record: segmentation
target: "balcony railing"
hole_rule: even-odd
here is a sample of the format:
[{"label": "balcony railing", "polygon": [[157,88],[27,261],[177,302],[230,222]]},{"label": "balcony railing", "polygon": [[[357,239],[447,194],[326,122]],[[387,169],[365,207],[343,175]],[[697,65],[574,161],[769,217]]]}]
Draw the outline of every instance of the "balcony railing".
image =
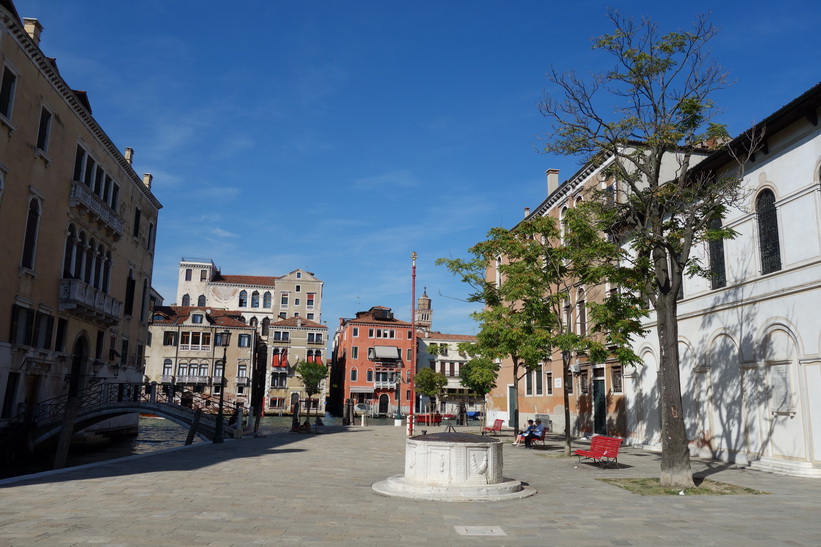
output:
[{"label": "balcony railing", "polygon": [[374,384],[374,388],[377,389],[395,389],[396,387],[396,382],[394,381],[375,381]]},{"label": "balcony railing", "polygon": [[308,339],[307,344],[312,345],[322,345],[324,344],[324,340],[321,338],[317,339],[313,339],[315,340]]},{"label": "balcony railing", "polygon": [[175,382],[175,377],[172,375],[165,375],[165,374],[161,376],[161,380],[160,380],[162,384],[171,384]]},{"label": "balcony railing", "polygon": [[238,386],[245,386],[250,385],[250,378],[248,377],[236,377],[236,382]]},{"label": "balcony railing", "polygon": [[211,351],[211,345],[206,345],[184,344],[180,344],[178,348],[182,351]]},{"label": "balcony railing", "polygon": [[60,311],[67,311],[87,319],[103,323],[109,326],[119,323],[121,314],[122,302],[78,279],[61,279],[60,284]]},{"label": "balcony railing", "polygon": [[210,376],[190,375],[182,375],[177,377],[176,384],[208,384],[211,380]]},{"label": "balcony railing", "polygon": [[106,227],[118,239],[123,235],[124,229],[124,220],[87,186],[83,182],[73,181],[70,199],[70,207],[76,207],[80,206],[85,209],[99,223]]}]

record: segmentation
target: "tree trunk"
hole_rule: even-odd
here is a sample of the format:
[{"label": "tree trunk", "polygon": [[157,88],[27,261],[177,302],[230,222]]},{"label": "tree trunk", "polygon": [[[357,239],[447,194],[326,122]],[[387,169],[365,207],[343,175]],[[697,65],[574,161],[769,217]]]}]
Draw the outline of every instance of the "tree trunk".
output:
[{"label": "tree trunk", "polygon": [[660,390],[662,453],[660,481],[662,486],[669,486],[679,488],[690,488],[694,486],[690,462],[689,450],[682,403],[679,364],[677,310],[676,293],[661,294],[656,302],[657,326],[660,354],[660,360],[658,384]]},{"label": "tree trunk", "polygon": [[564,454],[567,458],[572,455],[571,436],[570,414],[569,403],[569,396],[567,382],[570,357],[567,352],[563,352],[562,364],[563,380],[562,378],[565,427],[565,447]]},{"label": "tree trunk", "polygon": [[514,439],[519,432],[519,416],[518,393],[518,383],[519,379],[518,376],[519,364],[518,360],[514,358],[513,361],[513,398],[514,408],[513,419]]}]

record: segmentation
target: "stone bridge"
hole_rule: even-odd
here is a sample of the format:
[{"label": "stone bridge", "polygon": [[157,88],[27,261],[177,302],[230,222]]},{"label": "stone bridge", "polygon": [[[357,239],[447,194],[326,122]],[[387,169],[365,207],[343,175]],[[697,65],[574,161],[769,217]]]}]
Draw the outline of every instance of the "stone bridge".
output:
[{"label": "stone bridge", "polygon": [[[101,383],[87,388],[79,393],[75,401],[76,411],[74,418],[73,432],[79,431],[104,420],[121,415],[137,413],[163,417],[191,431],[192,427],[195,435],[206,440],[212,440],[215,432],[218,402],[198,394],[166,392],[158,390],[156,384]],[[22,441],[21,435],[25,437],[25,441],[30,447],[34,447],[58,435],[64,426],[69,403],[68,396],[61,396],[23,409],[0,433],[0,442]],[[241,425],[238,429],[229,423],[239,407],[234,404],[224,404],[224,437],[229,438],[241,433]]]}]

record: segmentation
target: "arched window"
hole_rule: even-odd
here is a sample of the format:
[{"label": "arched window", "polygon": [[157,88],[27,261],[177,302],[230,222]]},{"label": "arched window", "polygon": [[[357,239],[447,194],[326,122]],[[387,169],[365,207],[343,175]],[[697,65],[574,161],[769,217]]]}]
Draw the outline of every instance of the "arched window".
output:
[{"label": "arched window", "polygon": [[352,382],[356,382],[357,380],[357,370],[356,368],[352,368],[350,372],[350,381]]},{"label": "arched window", "polygon": [[184,296],[183,294],[181,305],[184,306],[190,306],[191,299],[189,294],[185,294]]},{"label": "arched window", "polygon": [[255,316],[253,317],[252,317],[249,324],[250,324],[250,326],[256,329],[258,325],[258,320],[256,316]]},{"label": "arched window", "polygon": [[239,301],[238,306],[241,307],[246,307],[247,305],[247,291],[243,290],[242,290],[239,295]]},{"label": "arched window", "polygon": [[94,256],[96,243],[94,239],[90,237],[89,241],[88,250],[85,255],[84,280],[87,284],[91,285],[93,280],[94,274]]},{"label": "arched window", "polygon": [[163,364],[163,368],[162,375],[165,376],[171,376],[173,368],[172,367],[172,360],[169,358],[165,358]]},{"label": "arched window", "polygon": [[775,196],[771,190],[765,189],[758,196],[756,202],[756,210],[758,222],[759,240],[761,259],[762,275],[781,270],[780,247],[778,229],[777,211],[775,205]]},{"label": "arched window", "polygon": [[94,271],[93,286],[98,289],[102,289],[103,283],[105,252],[102,244],[99,244],[95,256],[95,264]]},{"label": "arched window", "polygon": [[259,292],[255,290],[252,294],[251,299],[251,307],[254,308],[259,308]]},{"label": "arched window", "polygon": [[77,242],[77,235],[74,225],[70,225],[67,233],[64,252],[64,259],[63,278],[73,278],[74,265],[76,260]]},{"label": "arched window", "polygon": [[[721,288],[726,286],[724,245],[723,239],[709,241],[709,254],[711,277],[711,288],[716,289]],[[710,222],[710,229],[717,230],[722,227],[721,219],[716,218]]]},{"label": "arched window", "polygon": [[148,306],[149,288],[147,279],[144,279],[142,289],[142,293],[140,305],[140,321],[143,322],[145,321]]},{"label": "arched window", "polygon": [[321,350],[315,350],[314,353],[314,362],[319,363],[321,364],[322,362]]},{"label": "arched window", "polygon": [[199,295],[198,298],[197,302],[197,306],[203,307],[206,306],[206,299],[205,295]]},{"label": "arched window", "polygon": [[578,333],[581,336],[585,336],[587,333],[586,314],[586,308],[585,295],[584,290],[580,289],[578,293],[577,300],[577,319],[579,328]]},{"label": "arched window", "polygon": [[24,244],[21,263],[21,267],[34,270],[36,248],[38,235],[40,215],[40,205],[36,198],[32,198],[29,203],[24,241]]},{"label": "arched window", "polygon": [[110,250],[106,254],[105,261],[103,269],[103,280],[102,289],[104,293],[108,294],[110,285],[110,279],[112,264],[112,255]]},{"label": "arched window", "polygon": [[82,280],[84,275],[85,259],[87,252],[86,234],[81,231],[78,239],[74,270],[73,278]]},{"label": "arched window", "polygon": [[567,230],[567,213],[568,209],[567,207],[563,207],[560,212],[560,240],[561,244],[564,244]]},{"label": "arched window", "polygon": [[268,336],[269,333],[270,319],[267,317],[262,320],[262,326],[261,335],[264,336]]},{"label": "arched window", "polygon": [[263,296],[263,307],[265,308],[269,308],[269,310],[272,306],[272,296],[270,292],[266,291]]},{"label": "arched window", "polygon": [[125,315],[129,316],[133,315],[133,309],[136,285],[136,281],[133,269],[129,269],[129,272],[126,285],[126,290],[124,306],[124,311]]}]

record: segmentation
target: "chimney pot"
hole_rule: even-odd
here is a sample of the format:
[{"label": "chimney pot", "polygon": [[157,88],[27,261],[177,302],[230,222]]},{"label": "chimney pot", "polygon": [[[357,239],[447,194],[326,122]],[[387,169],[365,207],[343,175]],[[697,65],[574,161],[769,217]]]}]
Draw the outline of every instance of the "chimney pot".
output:
[{"label": "chimney pot", "polygon": [[129,147],[125,147],[124,157],[126,161],[127,161],[129,165],[131,165],[133,161],[134,152],[133,148]]},{"label": "chimney pot", "polygon": [[529,207],[525,207],[524,210],[524,218],[527,218],[530,214],[530,209]]},{"label": "chimney pot", "polygon": [[40,38],[43,27],[40,23],[36,18],[23,18],[24,25],[24,29],[26,32],[38,47],[40,43]]},{"label": "chimney pot", "polygon": [[143,181],[145,186],[150,190],[152,185],[153,175],[150,173],[145,173],[143,176]]}]

